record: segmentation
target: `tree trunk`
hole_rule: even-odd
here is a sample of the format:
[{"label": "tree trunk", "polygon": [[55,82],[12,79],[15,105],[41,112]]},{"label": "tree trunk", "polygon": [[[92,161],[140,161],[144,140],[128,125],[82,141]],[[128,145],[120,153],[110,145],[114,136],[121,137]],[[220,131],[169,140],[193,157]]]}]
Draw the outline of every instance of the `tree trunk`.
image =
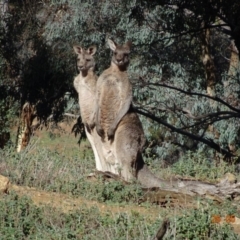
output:
[{"label": "tree trunk", "polygon": [[230,48],[231,50],[231,54],[229,67],[228,74],[229,77],[234,77],[236,74],[239,63],[239,52],[234,41],[232,39]]},{"label": "tree trunk", "polygon": [[216,82],[215,67],[211,54],[210,43],[210,29],[208,28],[206,29],[204,29],[201,35],[202,47],[202,60],[205,70],[207,94],[210,96],[215,96],[215,86]]},{"label": "tree trunk", "polygon": [[224,96],[229,104],[233,105],[235,108],[237,103],[237,99],[236,96],[233,95],[234,91],[234,86],[233,82],[236,75],[239,64],[239,53],[234,41],[233,39],[230,46],[231,53],[229,65],[228,73],[226,81],[224,81]]},{"label": "tree trunk", "polygon": [[[236,80],[235,80],[237,73],[239,65],[239,52],[235,44],[234,40],[232,40],[231,43],[230,47],[231,53],[229,65],[228,73],[226,81],[224,83],[224,96],[226,100],[230,105],[234,107],[239,108],[240,104],[238,97],[235,93],[235,84],[237,84]],[[231,152],[235,153],[236,149],[236,144],[233,142],[228,143],[228,145]]]},{"label": "tree trunk", "polygon": [[32,123],[35,116],[34,109],[34,107],[28,102],[27,102],[23,105],[22,109],[21,114],[19,121],[19,124],[17,138],[17,152],[19,152],[23,150],[28,144],[30,140],[32,133]]}]

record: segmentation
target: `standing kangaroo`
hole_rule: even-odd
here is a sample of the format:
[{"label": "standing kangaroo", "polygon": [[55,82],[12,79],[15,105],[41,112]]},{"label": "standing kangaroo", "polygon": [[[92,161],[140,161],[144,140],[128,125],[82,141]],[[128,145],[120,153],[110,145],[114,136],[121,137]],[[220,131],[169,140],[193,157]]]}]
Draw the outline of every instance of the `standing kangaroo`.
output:
[{"label": "standing kangaroo", "polygon": [[127,67],[129,63],[129,57],[131,42],[129,41],[122,45],[118,45],[112,40],[108,39],[108,43],[113,53],[111,62],[111,66],[102,73],[99,77],[97,83],[97,95],[95,109],[95,116],[92,117],[92,126],[96,125],[96,129],[98,133],[101,137],[103,142],[107,136],[107,140],[113,140],[114,136],[117,126],[122,118],[127,112],[129,110],[132,99],[132,87],[127,74]]},{"label": "standing kangaroo", "polygon": [[75,77],[74,82],[74,87],[78,93],[80,110],[82,121],[85,127],[85,131],[88,139],[92,147],[94,153],[96,165],[96,169],[100,171],[105,171],[106,168],[104,158],[102,153],[101,144],[101,140],[95,129],[91,131],[89,127],[90,120],[90,116],[91,116],[94,109],[96,91],[96,87],[97,77],[94,72],[95,63],[94,56],[96,52],[96,47],[94,46],[90,47],[86,50],[80,46],[74,46],[73,48],[77,56],[77,67],[80,72],[78,76]]},{"label": "standing kangaroo", "polygon": [[141,152],[145,142],[144,134],[141,123],[137,115],[133,110],[131,106],[132,96],[132,87],[127,74],[127,68],[129,64],[129,57],[131,42],[127,42],[123,45],[119,45],[108,38],[108,43],[113,53],[110,67],[103,72],[97,80],[95,112],[92,116],[92,122],[91,126],[96,126],[96,130],[102,140],[103,153],[106,164],[112,166],[110,171],[115,174],[120,174],[126,181],[136,178],[137,170],[142,163]]},{"label": "standing kangaroo", "polygon": [[93,107],[95,106],[91,103],[95,97],[95,96],[97,77],[94,72],[95,62],[93,55],[94,56],[96,52],[96,47],[94,46],[90,47],[86,50],[79,46],[74,46],[73,48],[76,54],[78,55],[77,60],[77,67],[79,71],[79,75],[75,77],[74,82],[74,86],[79,96],[79,102],[82,121],[88,132],[90,132],[89,125],[89,119],[92,113]]}]

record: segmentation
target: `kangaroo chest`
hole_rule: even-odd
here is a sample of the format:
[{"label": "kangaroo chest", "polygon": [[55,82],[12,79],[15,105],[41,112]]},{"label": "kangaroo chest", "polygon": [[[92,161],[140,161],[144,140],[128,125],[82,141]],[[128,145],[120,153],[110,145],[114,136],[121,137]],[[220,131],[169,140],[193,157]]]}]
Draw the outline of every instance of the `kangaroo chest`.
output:
[{"label": "kangaroo chest", "polygon": [[95,90],[96,80],[94,84],[93,79],[90,83],[90,80],[86,78],[80,78],[75,81],[74,80],[74,85],[78,93],[80,110],[81,116],[84,121],[88,122],[89,119],[92,112],[94,108],[95,98]]},{"label": "kangaroo chest", "polygon": [[100,109],[99,108],[100,114],[100,118],[101,124],[104,130],[106,131],[115,119],[125,99],[126,85],[128,86],[129,82],[126,74],[122,74],[121,76],[106,73],[101,76],[98,80],[98,85],[97,89],[98,93],[98,98]]}]

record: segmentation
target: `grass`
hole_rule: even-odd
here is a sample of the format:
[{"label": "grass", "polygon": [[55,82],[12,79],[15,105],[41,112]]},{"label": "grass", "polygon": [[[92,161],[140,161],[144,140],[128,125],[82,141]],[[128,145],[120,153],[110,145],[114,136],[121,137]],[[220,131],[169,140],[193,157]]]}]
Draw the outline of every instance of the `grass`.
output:
[{"label": "grass", "polygon": [[[161,177],[168,178],[174,175],[182,176],[188,178],[192,178],[208,182],[212,182],[215,183],[219,181],[219,179],[223,178],[225,173],[231,173],[236,175],[234,163],[228,163],[221,159],[217,162],[215,161],[211,161],[204,153],[200,152],[195,152],[188,151],[175,163],[165,168],[159,168],[159,163],[154,162],[150,167],[155,174]],[[238,176],[235,177],[239,178]]]},{"label": "grass", "polygon": [[0,151],[1,160],[0,163],[1,174],[10,178],[11,182],[17,184],[36,188],[47,191],[66,193],[70,194],[74,196],[83,195],[87,198],[93,200],[97,200],[103,202],[109,201],[114,202],[127,202],[132,201],[137,202],[142,195],[141,189],[139,185],[127,185],[122,182],[116,181],[106,181],[101,176],[97,176],[95,181],[88,180],[87,176],[95,169],[92,153],[84,156],[81,151],[60,152],[53,149],[50,150],[43,147],[38,147],[37,149],[29,151],[27,150],[19,154],[15,153],[14,149],[10,148]]},{"label": "grass", "polygon": [[[231,214],[238,216],[238,211],[230,201],[218,207],[210,202],[204,204],[200,202],[198,208],[194,209],[179,207],[174,208],[154,206],[149,203],[145,203],[139,206],[139,201],[144,194],[140,186],[135,183],[127,185],[118,181],[107,181],[99,175],[93,181],[86,178],[95,168],[92,151],[87,141],[82,142],[80,146],[76,145],[77,140],[73,135],[43,131],[39,136],[35,136],[26,150],[18,154],[12,145],[0,151],[0,173],[10,178],[11,182],[15,184],[32,187],[40,190],[57,193],[66,194],[71,198],[83,197],[89,201],[97,201],[108,205],[108,210],[100,209],[98,205],[87,206],[83,203],[78,205],[72,211],[64,212],[59,208],[53,205],[46,205],[38,206],[29,198],[25,196],[20,196],[13,192],[0,198],[0,239],[97,239],[101,238],[110,239],[152,239],[158,228],[165,217],[170,218],[170,227],[167,232],[164,239],[240,239],[227,224],[220,226],[211,222],[211,218],[215,213],[224,216]],[[226,172],[233,171],[232,167],[220,163],[219,167],[206,165],[206,159],[200,155],[193,155],[189,153],[171,168],[163,169],[151,165],[158,174],[177,174],[202,179],[215,180]],[[129,212],[113,210],[115,206],[128,206],[133,209]]]},{"label": "grass", "polygon": [[[0,202],[0,238],[3,239],[85,239],[100,239],[102,238],[111,240],[139,239],[152,239],[163,220],[160,216],[155,220],[150,216],[137,213],[133,211],[132,213],[124,213],[100,212],[98,208],[94,207],[89,208],[84,205],[80,205],[77,210],[69,213],[64,213],[55,208],[47,206],[37,206],[33,204],[32,200],[26,197],[20,197],[13,192],[3,197]],[[167,232],[164,239],[168,240],[177,239],[213,239],[236,240],[240,237],[234,233],[230,225],[226,224],[218,225],[211,222],[212,213],[220,212],[210,203],[208,207],[202,207],[198,209],[184,209],[176,214],[169,217],[170,221],[170,227]]]},{"label": "grass", "polygon": [[84,205],[74,212],[68,214],[60,212],[56,209],[47,206],[41,207],[35,206],[29,198],[23,197],[19,197],[13,193],[0,200],[0,226],[1,230],[0,235],[0,239],[82,239],[97,239],[101,238],[110,239],[148,239],[153,234],[157,224],[150,218],[133,213],[129,214],[122,213],[114,215],[110,212],[101,215],[98,209],[94,207],[90,208],[86,208]]},{"label": "grass", "polygon": [[[98,208],[94,207],[88,208],[82,205],[76,210],[70,213],[63,213],[57,209],[47,206],[36,206],[28,197],[20,197],[13,192],[3,197],[0,202],[0,238],[3,239],[84,239],[100,239],[102,238],[111,240],[139,239],[151,239],[154,235],[162,222],[162,218],[154,219],[149,216],[133,212],[129,214],[123,213],[114,214],[110,212],[101,213]],[[198,209],[184,210],[179,214],[172,215],[170,219],[171,224],[165,238],[169,240],[176,239],[212,239],[235,240],[240,238],[232,230],[230,225],[224,224],[222,226],[211,223],[211,217],[213,213],[220,212],[210,203],[208,207],[202,207]]]}]

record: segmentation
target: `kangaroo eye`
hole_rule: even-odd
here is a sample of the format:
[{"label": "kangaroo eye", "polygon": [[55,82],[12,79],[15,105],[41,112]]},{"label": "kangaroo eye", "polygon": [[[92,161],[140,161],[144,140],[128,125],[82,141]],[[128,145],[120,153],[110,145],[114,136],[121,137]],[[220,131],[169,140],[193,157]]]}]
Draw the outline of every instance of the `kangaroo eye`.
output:
[{"label": "kangaroo eye", "polygon": [[88,62],[92,59],[86,59],[87,63]]}]

